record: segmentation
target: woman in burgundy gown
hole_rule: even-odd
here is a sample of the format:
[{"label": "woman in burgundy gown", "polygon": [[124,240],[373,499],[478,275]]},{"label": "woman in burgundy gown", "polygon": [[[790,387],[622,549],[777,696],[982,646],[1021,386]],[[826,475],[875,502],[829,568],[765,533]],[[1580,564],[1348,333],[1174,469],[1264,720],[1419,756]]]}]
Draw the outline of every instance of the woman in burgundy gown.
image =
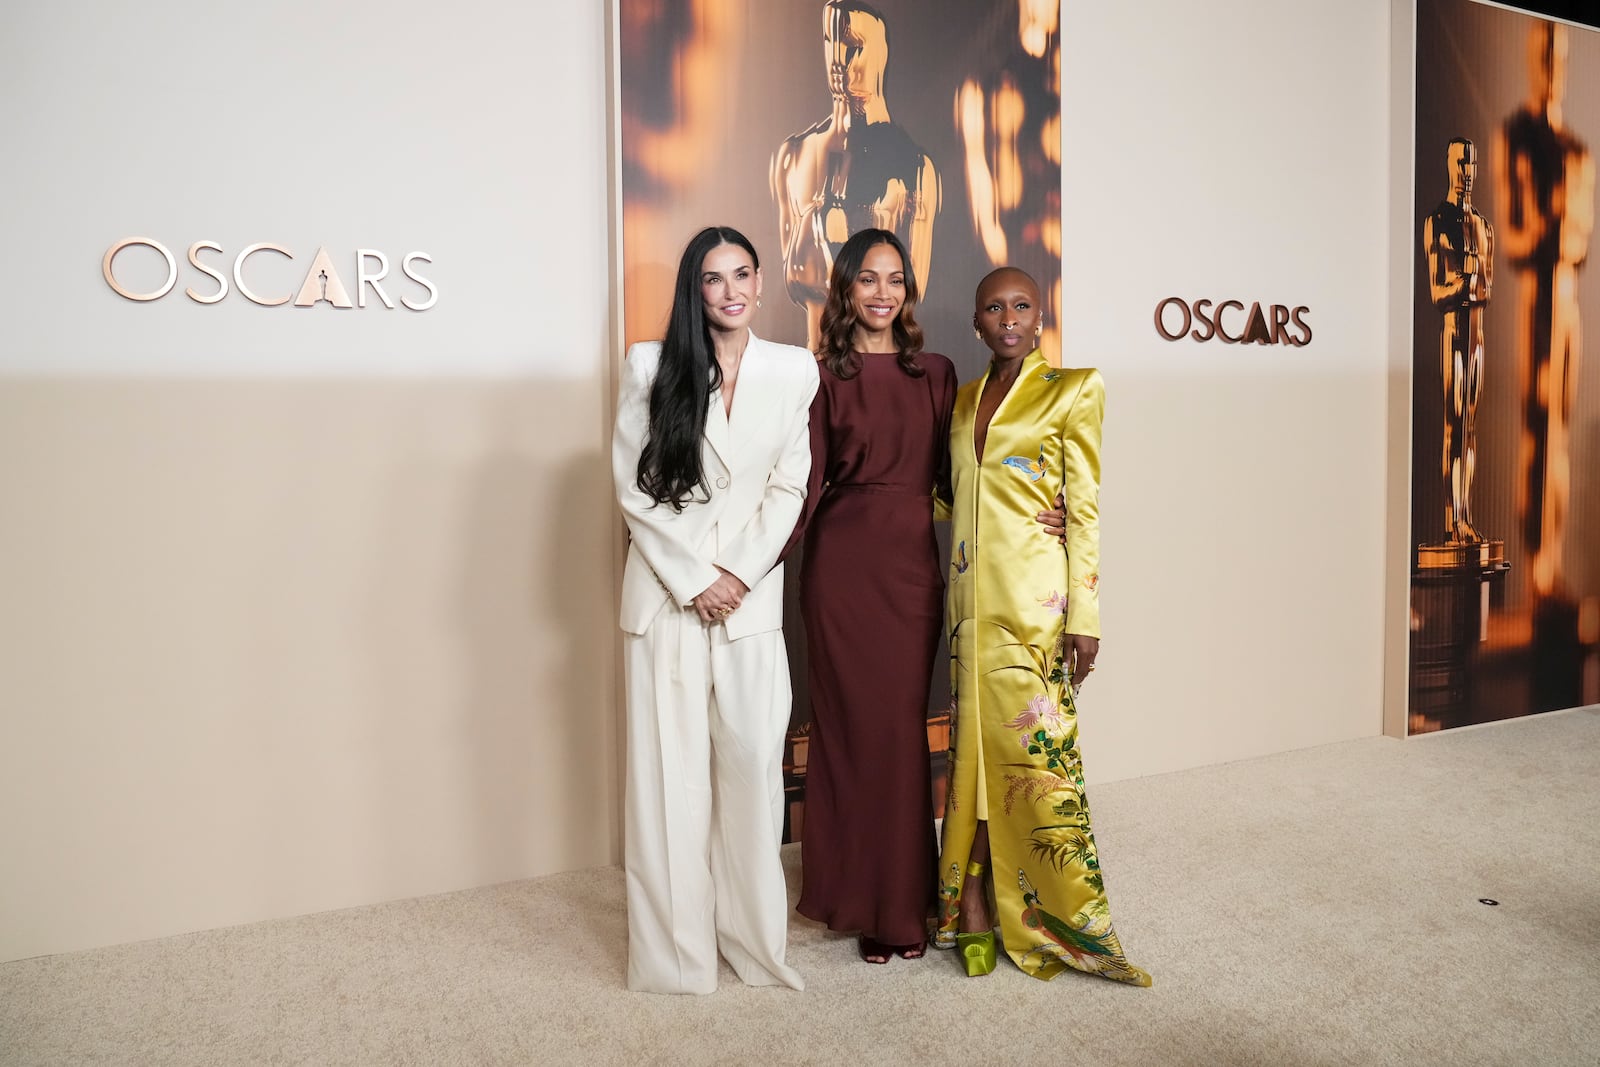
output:
[{"label": "woman in burgundy gown", "polygon": [[936,852],[926,727],[929,686],[943,615],[944,579],[933,523],[935,489],[948,481],[948,431],[957,382],[948,358],[921,351],[922,333],[912,314],[919,293],[903,247],[891,232],[869,228],[850,237],[836,257],[821,323],[820,388],[811,408],[812,473],[804,516],[805,552],[799,593],[809,652],[811,715],[799,912],[838,931],[859,931],[862,958],[884,964],[893,952],[910,959],[922,954],[935,887]]}]

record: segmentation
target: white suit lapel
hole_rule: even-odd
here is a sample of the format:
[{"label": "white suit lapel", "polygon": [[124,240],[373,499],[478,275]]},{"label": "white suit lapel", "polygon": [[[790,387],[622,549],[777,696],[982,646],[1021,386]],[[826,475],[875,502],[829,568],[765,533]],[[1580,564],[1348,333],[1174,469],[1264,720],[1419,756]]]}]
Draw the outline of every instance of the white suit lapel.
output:
[{"label": "white suit lapel", "polygon": [[[705,430],[706,440],[725,466],[732,470],[732,444],[730,438],[730,425],[720,388],[711,394]],[[736,403],[742,399],[743,382],[742,377],[743,370],[741,366],[741,380],[736,388]]]},{"label": "white suit lapel", "polygon": [[731,448],[737,449],[762,428],[763,421],[770,421],[776,410],[770,406],[770,391],[773,385],[766,343],[752,333],[741,363],[732,414],[728,421],[729,443]]}]

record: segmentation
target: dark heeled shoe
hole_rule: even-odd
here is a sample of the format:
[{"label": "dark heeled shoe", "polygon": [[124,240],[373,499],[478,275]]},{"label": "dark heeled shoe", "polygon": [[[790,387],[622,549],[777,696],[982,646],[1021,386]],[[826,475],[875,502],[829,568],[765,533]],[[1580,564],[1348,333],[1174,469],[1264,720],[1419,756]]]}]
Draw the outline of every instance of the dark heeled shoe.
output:
[{"label": "dark heeled shoe", "polygon": [[891,947],[865,935],[859,935],[858,940],[858,949],[862,960],[868,963],[882,965],[887,964],[893,952]]},{"label": "dark heeled shoe", "polygon": [[906,960],[920,959],[925,955],[927,946],[926,940],[912,944],[893,946],[895,954]]}]

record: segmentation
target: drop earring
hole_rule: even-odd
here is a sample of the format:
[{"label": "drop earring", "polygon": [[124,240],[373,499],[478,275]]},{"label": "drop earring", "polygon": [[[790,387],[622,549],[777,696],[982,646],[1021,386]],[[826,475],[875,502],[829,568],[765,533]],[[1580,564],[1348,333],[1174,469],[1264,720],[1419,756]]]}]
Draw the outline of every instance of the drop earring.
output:
[{"label": "drop earring", "polygon": [[758,296],[756,302],[756,306],[759,310],[762,306],[762,299]]}]

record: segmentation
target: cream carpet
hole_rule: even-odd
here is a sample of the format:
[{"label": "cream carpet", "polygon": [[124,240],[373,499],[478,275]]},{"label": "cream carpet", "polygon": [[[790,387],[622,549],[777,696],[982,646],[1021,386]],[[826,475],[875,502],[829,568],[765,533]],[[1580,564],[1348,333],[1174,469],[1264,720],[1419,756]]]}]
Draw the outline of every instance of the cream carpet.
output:
[{"label": "cream carpet", "polygon": [[[1600,1064],[1600,709],[1587,709],[1401,742],[1375,738],[1091,789],[1112,908],[1128,955],[1156,977],[1150,990],[1069,974],[1042,984],[1007,964],[985,979],[965,979],[951,953],[876,968],[856,961],[854,942],[795,917],[789,956],[809,982],[806,992],[743,988],[726,968],[720,993],[699,999],[628,994],[623,987],[625,940],[621,871],[610,868],[0,966],[0,1062],[7,1064],[976,1064]],[[785,850],[792,888],[797,884],[797,846]]]}]

